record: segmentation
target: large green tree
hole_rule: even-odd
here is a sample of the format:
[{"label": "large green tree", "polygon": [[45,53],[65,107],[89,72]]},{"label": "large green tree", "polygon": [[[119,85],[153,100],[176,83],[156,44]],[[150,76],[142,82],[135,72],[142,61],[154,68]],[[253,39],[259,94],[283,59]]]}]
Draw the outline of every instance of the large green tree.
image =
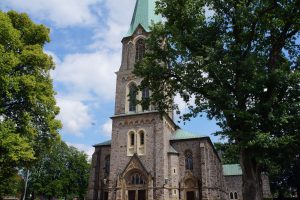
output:
[{"label": "large green tree", "polygon": [[[300,0],[294,0],[163,0],[157,2],[157,12],[163,15],[166,23],[154,25],[147,43],[148,52],[142,62],[136,66],[135,73],[144,78],[141,88],[149,87],[152,91],[151,102],[156,104],[160,110],[169,110],[172,104],[172,97],[178,94],[187,102],[194,99],[190,106],[190,113],[183,115],[183,119],[188,119],[197,116],[203,112],[207,113],[210,119],[215,118],[222,129],[218,134],[227,138],[237,146],[240,157],[240,162],[243,173],[243,200],[262,200],[262,194],[260,182],[260,173],[266,159],[269,155],[274,154],[288,148],[299,148],[300,95],[299,46],[300,20]],[[208,8],[213,15],[207,18]]]},{"label": "large green tree", "polygon": [[53,94],[55,94],[50,76],[50,70],[54,70],[54,64],[51,57],[43,52],[44,44],[50,41],[49,36],[49,29],[42,25],[38,25],[32,22],[26,14],[21,14],[11,11],[7,13],[0,11],[0,110],[0,199],[4,194],[9,192],[6,183],[11,178],[16,177],[17,167],[28,167],[32,161],[38,157],[40,152],[53,140],[58,139],[58,131],[61,127],[61,122],[55,119],[59,111]]},{"label": "large green tree", "polygon": [[33,199],[40,196],[42,197],[46,197],[49,199],[55,197],[61,197],[67,199],[72,199],[77,196],[80,199],[84,199],[84,194],[85,196],[87,190],[90,166],[86,154],[77,150],[76,148],[70,147],[66,144],[64,142],[60,142],[53,145],[51,149],[44,152],[30,170],[28,189]]}]

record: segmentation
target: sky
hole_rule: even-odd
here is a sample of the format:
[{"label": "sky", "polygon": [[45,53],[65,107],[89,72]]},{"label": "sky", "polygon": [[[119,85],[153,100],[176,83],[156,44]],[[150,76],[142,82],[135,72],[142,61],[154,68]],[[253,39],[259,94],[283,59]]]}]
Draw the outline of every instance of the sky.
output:
[{"label": "sky", "polygon": [[[119,69],[121,62],[121,40],[125,35],[129,28],[136,0],[0,0],[0,10],[6,11],[11,10],[27,13],[32,20],[36,23],[45,25],[50,28],[51,42],[45,46],[45,52],[53,57],[56,64],[56,69],[51,72],[55,87],[57,104],[60,108],[60,113],[58,117],[63,122],[63,127],[60,133],[63,140],[68,144],[86,152],[90,157],[94,150],[93,145],[111,139],[112,123],[110,119],[114,112],[114,104],[116,77],[115,72]],[[214,121],[207,120],[205,117],[193,119],[184,125],[182,122],[178,124],[182,129],[201,135],[210,135],[213,142],[219,141],[219,139],[211,134],[220,129]],[[178,103],[181,111],[185,111],[187,107],[183,101],[176,97],[174,101]]]}]

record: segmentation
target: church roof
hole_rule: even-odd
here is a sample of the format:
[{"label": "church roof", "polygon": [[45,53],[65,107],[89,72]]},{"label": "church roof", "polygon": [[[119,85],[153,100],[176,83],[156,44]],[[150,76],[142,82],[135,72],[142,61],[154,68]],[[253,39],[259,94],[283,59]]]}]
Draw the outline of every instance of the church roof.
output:
[{"label": "church roof", "polygon": [[223,165],[223,172],[224,176],[229,176],[242,175],[242,170],[240,166],[240,164],[226,164],[228,165]]},{"label": "church roof", "polygon": [[209,136],[203,136],[188,132],[181,129],[177,129],[172,135],[170,140],[180,140],[191,139],[195,139],[200,138],[207,137]]},{"label": "church roof", "polygon": [[151,22],[156,23],[161,21],[161,16],[155,14],[155,4],[156,0],[137,0],[136,3],[135,7],[134,12],[130,26],[130,27],[127,33],[127,36],[131,36],[139,25],[141,25],[145,30],[145,31],[149,32],[149,26],[153,23]]},{"label": "church roof", "polygon": [[111,140],[109,140],[107,141],[93,145],[93,147],[106,146],[110,146],[111,144]]},{"label": "church roof", "polygon": [[170,145],[168,152],[169,153],[174,154],[178,154],[178,153],[174,148],[174,147]]}]

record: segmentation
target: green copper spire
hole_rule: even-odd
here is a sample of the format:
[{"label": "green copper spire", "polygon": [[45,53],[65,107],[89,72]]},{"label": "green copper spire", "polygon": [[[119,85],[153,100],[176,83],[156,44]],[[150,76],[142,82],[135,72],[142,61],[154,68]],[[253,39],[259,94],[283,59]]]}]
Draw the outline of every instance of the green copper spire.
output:
[{"label": "green copper spire", "polygon": [[155,23],[160,22],[161,20],[161,16],[155,14],[155,4],[156,0],[137,0],[136,3],[133,16],[131,22],[129,31],[127,32],[127,36],[131,36],[134,32],[136,28],[137,28],[139,24],[148,32],[150,31],[149,28],[152,22]]}]

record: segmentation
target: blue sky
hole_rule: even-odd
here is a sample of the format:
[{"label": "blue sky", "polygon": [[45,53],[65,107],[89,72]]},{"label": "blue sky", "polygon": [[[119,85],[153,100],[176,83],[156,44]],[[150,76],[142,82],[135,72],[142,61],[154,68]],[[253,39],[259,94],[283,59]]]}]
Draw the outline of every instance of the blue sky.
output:
[{"label": "blue sky", "polygon": [[[15,10],[19,12],[26,12],[34,22],[44,24],[51,29],[51,42],[45,46],[45,51],[53,57],[56,64],[56,69],[52,72],[52,76],[57,94],[56,98],[61,111],[58,117],[63,123],[63,128],[61,132],[62,139],[68,143],[86,152],[91,155],[93,151],[92,145],[107,140],[111,138],[111,122],[110,117],[114,114],[115,73],[119,68],[121,61],[121,40],[128,30],[134,8],[135,0],[1,0],[0,9],[6,11],[11,10]],[[185,130],[204,135],[209,135],[219,129],[216,125],[214,121],[209,121],[204,117],[195,119],[183,125],[183,123],[179,124]],[[186,105],[178,98],[175,98],[181,110],[186,110]],[[212,141],[218,141],[218,138],[212,136]]]}]

